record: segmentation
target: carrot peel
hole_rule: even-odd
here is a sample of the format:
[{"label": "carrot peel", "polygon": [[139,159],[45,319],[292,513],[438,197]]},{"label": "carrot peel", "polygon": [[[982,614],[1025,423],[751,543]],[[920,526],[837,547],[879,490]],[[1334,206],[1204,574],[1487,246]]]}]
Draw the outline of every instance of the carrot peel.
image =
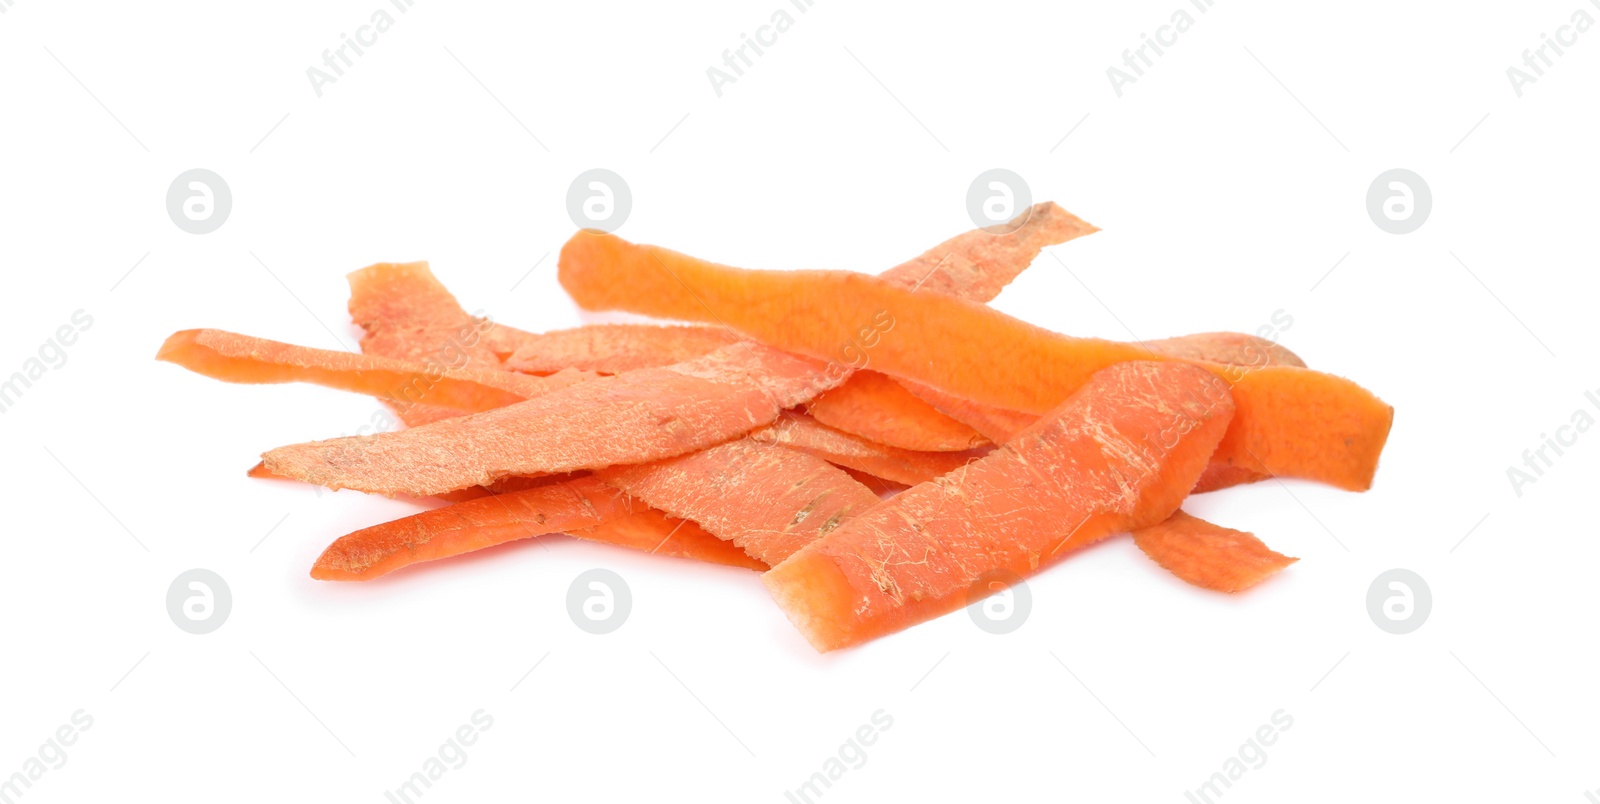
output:
[{"label": "carrot peel", "polygon": [[783,409],[796,405],[839,382],[818,363],[750,342],[739,342],[697,359],[664,368],[639,370],[569,386],[514,405],[400,431],[287,446],[264,453],[262,462],[271,473],[321,485],[389,495],[430,496],[476,485],[486,485],[508,475],[534,475],[595,469],[677,456],[733,438],[775,420]]},{"label": "carrot peel", "polygon": [[[1059,335],[958,297],[918,293],[876,277],[839,271],[750,271],[718,265],[664,249],[628,243],[615,236],[581,231],[562,248],[559,270],[562,285],[586,309],[616,309],[691,321],[711,317],[764,343],[826,360],[837,353],[837,334],[887,313],[895,326],[869,350],[872,368],[895,377],[908,379],[975,402],[1037,414],[1049,410],[1083,386],[1094,372],[1115,363],[1163,358],[1135,344]],[[1315,480],[1352,491],[1369,488],[1392,423],[1393,409],[1368,391],[1343,378],[1289,365],[1233,366],[1205,361],[1197,363],[1230,383],[1238,409],[1232,429],[1218,449],[1218,460],[1264,473]]]},{"label": "carrot peel", "polygon": [[1257,584],[1298,560],[1273,551],[1252,534],[1219,526],[1178,511],[1162,523],[1132,531],[1134,541],[1143,552],[1159,565],[1189,583],[1207,589],[1230,593],[1238,592]]},{"label": "carrot peel", "polygon": [[1117,532],[1157,524],[1176,510],[1203,469],[1232,417],[1233,407],[1225,384],[1199,367],[1142,361],[1118,364],[1099,372],[1082,390],[1003,447],[953,473],[912,488],[858,516],[776,566],[762,578],[775,600],[816,649],[824,651],[851,646],[964,606],[970,585],[996,571],[1028,576],[1067,551]]},{"label": "carrot peel", "polygon": [[627,512],[631,504],[625,495],[590,477],[563,483],[467,501],[353,532],[333,542],[316,561],[310,575],[319,580],[357,581],[374,579],[407,565],[444,558],[524,538],[596,525],[610,516]]},{"label": "carrot peel", "polygon": [[585,372],[569,370],[549,377],[534,377],[497,370],[466,368],[451,369],[367,354],[356,354],[305,347],[213,329],[177,331],[164,342],[156,357],[214,379],[240,383],[306,382],[383,398],[403,408],[422,403],[463,412],[477,412],[502,407],[596,376]]},{"label": "carrot peel", "polygon": [[738,439],[698,452],[650,464],[615,467],[598,473],[598,477],[667,513],[695,521],[710,533],[733,542],[754,558],[775,565],[848,518],[878,504],[879,496],[839,469],[811,455],[748,439]]}]

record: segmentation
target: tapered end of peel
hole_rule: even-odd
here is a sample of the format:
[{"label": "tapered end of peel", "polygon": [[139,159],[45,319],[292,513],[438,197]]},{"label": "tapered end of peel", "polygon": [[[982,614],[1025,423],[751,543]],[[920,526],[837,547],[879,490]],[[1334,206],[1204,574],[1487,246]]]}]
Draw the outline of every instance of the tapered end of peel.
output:
[{"label": "tapered end of peel", "polygon": [[202,330],[195,329],[176,332],[169,336],[160,347],[155,360],[176,363],[182,365],[181,355],[194,345]]},{"label": "tapered end of peel", "polygon": [[811,550],[803,549],[762,575],[762,581],[791,622],[817,651],[826,652],[863,641],[859,635],[851,633],[850,626],[857,619],[851,610],[856,594],[845,577],[831,560]]}]

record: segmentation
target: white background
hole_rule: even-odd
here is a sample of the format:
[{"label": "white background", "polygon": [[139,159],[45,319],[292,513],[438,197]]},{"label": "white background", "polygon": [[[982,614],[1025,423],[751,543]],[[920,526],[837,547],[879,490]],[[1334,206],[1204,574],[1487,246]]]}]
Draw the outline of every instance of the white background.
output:
[{"label": "white background", "polygon": [[[388,1],[75,4],[14,0],[0,17],[1,375],[10,376],[79,308],[95,323],[4,415],[0,776],[16,772],[79,708],[95,720],[24,800],[383,800],[481,707],[494,723],[422,800],[783,800],[881,708],[894,724],[820,801],[992,800],[1182,801],[1281,708],[1294,723],[1222,801],[1580,801],[1600,784],[1593,498],[1600,434],[1586,434],[1518,497],[1505,473],[1598,389],[1594,267],[1597,30],[1584,33],[1519,99],[1505,72],[1588,1],[1293,4],[1222,0],[1203,15],[1183,0],[1114,3],[860,4],[819,0],[719,99],[705,71],[790,0],[695,4],[457,4],[420,0],[319,98],[305,72]],[[373,401],[306,386],[224,386],[151,359],[170,331],[206,325],[326,348],[351,348],[344,274],[374,261],[427,259],[467,307],[534,331],[584,322],[555,282],[553,253],[574,229],[563,202],[571,178],[597,165],[625,176],[635,201],[622,235],[743,267],[881,270],[967,228],[966,186],[981,170],[1002,166],[1105,231],[1054,250],[995,301],[999,309],[1067,333],[1123,338],[1259,328],[1281,309],[1294,319],[1279,339],[1315,367],[1356,379],[1397,407],[1394,431],[1370,493],[1272,481],[1193,499],[1190,512],[1255,534],[1301,561],[1259,589],[1233,598],[1184,586],[1116,537],[1031,580],[1032,616],[1017,633],[993,637],[957,613],[862,648],[819,657],[787,623],[754,576],[550,536],[356,586],[312,582],[310,562],[337,535],[417,510],[405,502],[249,480],[242,474],[265,448],[356,431],[378,410]],[[592,566],[615,569],[633,589],[634,613],[618,633],[594,637],[573,627],[563,602],[571,579]],[[1385,234],[1368,218],[1364,196],[1375,175],[1394,166],[1417,171],[1433,189],[1432,217],[1412,235]],[[165,613],[167,584],[193,566],[220,572],[235,597],[230,620],[210,636],[182,633]],[[1393,566],[1420,572],[1435,598],[1431,619],[1409,636],[1379,631],[1364,608],[1368,584]],[[180,232],[163,205],[172,178],[194,166],[216,171],[232,186],[232,217],[212,235]],[[1119,99],[1105,71],[1182,6],[1196,21]]]}]

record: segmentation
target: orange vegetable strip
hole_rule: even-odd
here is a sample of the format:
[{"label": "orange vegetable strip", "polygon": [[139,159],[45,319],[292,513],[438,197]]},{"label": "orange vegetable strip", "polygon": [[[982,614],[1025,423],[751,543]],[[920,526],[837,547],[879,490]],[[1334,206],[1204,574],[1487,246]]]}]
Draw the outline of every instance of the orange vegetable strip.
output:
[{"label": "orange vegetable strip", "polygon": [[473,412],[451,408],[424,404],[402,405],[390,403],[390,407],[396,410],[402,421],[409,427],[415,427],[465,415]]},{"label": "orange vegetable strip", "polygon": [[1243,366],[1262,366],[1269,365],[1307,367],[1296,354],[1272,340],[1256,336],[1231,332],[1208,332],[1163,339],[1144,341],[1141,345],[1154,352],[1171,357]]},{"label": "orange vegetable strip", "polygon": [[1178,510],[1164,523],[1132,531],[1135,542],[1142,551],[1159,565],[1191,584],[1211,590],[1232,593],[1251,587],[1298,560],[1272,551],[1252,534],[1217,526]]},{"label": "orange vegetable strip", "polygon": [[[1098,230],[1050,202],[1035,205],[1015,222],[1016,230],[1000,236],[980,229],[965,232],[882,274],[887,281],[928,292],[959,295],[976,301],[989,301],[1045,248]],[[610,373],[674,363],[703,354],[735,340],[736,334],[718,327],[667,327],[647,325],[598,325],[536,335],[514,332],[522,346],[504,363],[507,368],[532,373],[545,373],[567,367]],[[833,425],[898,447],[926,450],[962,450],[982,441],[969,429],[903,393],[879,402],[896,405],[892,417],[861,405],[872,392],[862,393],[864,381],[847,380],[841,397],[823,401],[820,415]],[[884,429],[898,419],[907,420],[896,430]],[[430,292],[442,294],[442,285]],[[912,437],[923,430],[930,435]]]},{"label": "orange vegetable strip", "polygon": [[615,374],[642,368],[661,367],[698,357],[739,340],[739,336],[728,330],[716,327],[637,324],[600,324],[530,335],[522,340],[522,345],[504,363],[505,368],[532,374],[551,374],[569,367],[604,374]]},{"label": "orange vegetable strip", "polygon": [[[989,302],[1037,257],[1044,243],[1060,243],[1099,230],[1050,202],[1035,205],[1027,214],[1028,223],[1014,237],[989,236],[982,230],[971,231],[879,276],[893,282],[964,299]],[[1305,366],[1292,352],[1265,339],[1236,333],[1217,332],[1144,342],[1143,347],[1168,356],[1247,365],[1261,365],[1263,355],[1269,364]],[[1036,415],[979,405],[909,381],[901,381],[908,391],[949,418],[965,424],[989,440],[999,444],[1037,419]],[[836,395],[859,393],[855,376],[840,387],[813,402],[813,407]],[[929,449],[903,444],[852,428],[851,432],[908,449]],[[826,411],[819,419],[828,424]]]},{"label": "orange vegetable strip", "polygon": [[[408,263],[377,263],[347,276],[351,289],[349,308],[353,320],[366,332],[360,344],[363,353],[406,360],[444,368],[504,369],[502,360],[533,335],[466,312],[455,298],[431,272],[426,262]],[[416,426],[459,415],[461,411],[424,404],[392,405],[407,425]]]},{"label": "orange vegetable strip", "polygon": [[[1307,367],[1302,359],[1293,352],[1271,340],[1255,336],[1229,332],[1210,332],[1144,342],[1144,346],[1167,355],[1248,367],[1268,365]],[[1272,475],[1248,467],[1212,462],[1202,475],[1192,493],[1208,492],[1269,479]],[[1207,522],[1191,517],[1202,528],[1220,528]]]},{"label": "orange vegetable strip", "polygon": [[[1244,366],[1285,365],[1304,367],[1303,361],[1292,352],[1267,339],[1231,332],[1215,332],[1144,342],[1144,346],[1163,354]],[[1038,418],[1032,414],[972,402],[922,384],[906,380],[897,380],[910,392],[956,420],[966,423],[995,443],[1003,443]],[[1270,475],[1254,469],[1214,462],[1206,468],[1192,493],[1202,493],[1268,479]]]},{"label": "orange vegetable strip", "polygon": [[577,538],[626,547],[652,553],[764,571],[768,566],[685,520],[670,518],[588,478],[577,478],[495,496],[478,498],[358,531],[339,539],[324,552],[311,572],[319,580],[370,580],[409,565],[444,558],[511,541],[564,530]]},{"label": "orange vegetable strip", "polygon": [[[560,275],[563,286],[585,309],[624,309],[643,314],[694,320],[710,317],[769,344],[824,359],[837,353],[837,334],[887,314],[896,323],[869,351],[872,366],[882,372],[920,382],[976,402],[1033,413],[1047,411],[1082,387],[1095,371],[1116,363],[1152,356],[1136,345],[1059,335],[974,303],[935,294],[917,294],[865,274],[819,271],[748,271],[720,266],[660,248],[633,245],[614,236],[585,231],[574,236],[562,249]],[[1231,382],[1238,413],[1217,454],[1218,461],[1264,473],[1310,479],[1353,490],[1368,489],[1392,421],[1393,408],[1349,380],[1297,367],[1267,366],[1250,369],[1205,362],[1207,369]]]},{"label": "orange vegetable strip", "polygon": [[1193,494],[1209,492],[1270,479],[1272,475],[1241,466],[1235,466],[1214,462],[1207,466],[1191,493]]},{"label": "orange vegetable strip", "polygon": [[[961,399],[927,386],[907,381],[901,381],[912,393],[931,403],[937,408],[972,426],[995,443],[1004,443],[1038,419],[1036,415],[976,403]],[[1249,468],[1214,461],[1208,465],[1191,493],[1203,493],[1268,479],[1271,475]]]},{"label": "orange vegetable strip", "polygon": [[[1267,339],[1230,332],[1215,332],[1144,342],[1144,346],[1163,354],[1244,366],[1285,365],[1304,367],[1303,361],[1292,352]],[[1029,425],[1037,418],[1031,414],[975,403],[915,382],[899,380],[910,392],[959,421],[965,422],[994,442],[1002,443]],[[1268,479],[1271,475],[1249,468],[1213,462],[1205,470],[1192,493],[1203,493]]]},{"label": "orange vegetable strip", "polygon": [[[462,502],[487,496],[496,493],[493,489],[484,487],[475,486],[434,495],[434,499],[453,503]],[[274,474],[265,467],[263,463],[259,462],[246,471],[250,478],[293,481],[293,478],[284,477]]]},{"label": "orange vegetable strip", "polygon": [[319,580],[370,580],[408,565],[444,558],[524,538],[598,524],[611,516],[628,512],[633,504],[625,495],[593,478],[580,478],[572,481],[458,503],[353,532],[334,541],[317,560],[310,575]]},{"label": "orange vegetable strip", "polygon": [[349,274],[347,278],[351,288],[349,311],[355,323],[366,332],[360,344],[364,353],[454,367],[500,368],[501,360],[484,335],[500,327],[486,319],[467,314],[452,294],[432,275],[427,262],[378,263]]},{"label": "orange vegetable strip", "polygon": [[841,469],[859,482],[867,487],[882,498],[904,490],[913,484],[907,484],[882,478],[847,466],[840,465]]},{"label": "orange vegetable strip", "polygon": [[488,410],[512,404],[594,376],[573,370],[545,379],[496,370],[472,369],[448,369],[381,357],[310,348],[218,330],[202,329],[179,331],[168,338],[159,351],[156,359],[171,362],[203,375],[228,382],[247,383],[305,382],[376,396],[404,406],[424,402],[469,412]]},{"label": "orange vegetable strip", "polygon": [[[941,243],[913,259],[878,275],[884,280],[912,290],[955,296],[977,302],[989,302],[1033,261],[1045,246],[1060,244],[1099,230],[1050,201],[1035,205],[1008,226],[1008,234],[996,234],[983,229],[970,230]],[[812,414],[830,426],[891,446],[918,451],[958,451],[981,445],[983,440],[977,433],[891,385],[877,375],[853,376],[841,386],[813,401]]]},{"label": "orange vegetable strip", "polygon": [[[452,502],[459,502],[485,496],[525,490],[536,487],[558,483],[581,476],[584,473],[565,473],[537,476],[508,476],[486,486],[476,486],[434,495],[435,498]],[[249,477],[263,479],[293,480],[272,473],[263,463],[259,462],[246,472]]]},{"label": "orange vegetable strip", "polygon": [[694,522],[669,516],[653,508],[641,508],[630,513],[610,517],[592,527],[567,531],[570,535],[581,539],[617,545],[655,554],[694,559],[704,562],[764,571],[769,568],[767,564],[749,556],[744,550],[707,532]]},{"label": "orange vegetable strip", "polygon": [[[918,257],[879,274],[884,281],[915,291],[952,296],[986,304],[1033,262],[1045,246],[1060,244],[1100,230],[1049,201],[1034,205],[1006,227],[1008,234],[998,234],[982,229],[968,230],[930,249]],[[920,451],[962,451],[983,444],[980,434],[913,396],[869,377],[852,376],[840,387],[814,400],[811,413],[827,425],[891,446]],[[860,348],[842,347],[839,355],[869,365],[871,343],[882,334],[867,336],[866,353],[857,359]]]},{"label": "orange vegetable strip", "polygon": [[705,530],[742,548],[746,553],[766,563],[774,565],[813,540],[837,527],[840,522],[879,503],[878,495],[837,468],[816,457],[748,439],[738,439],[693,453],[641,466],[618,466],[596,473],[596,477],[669,514],[695,521]]},{"label": "orange vegetable strip", "polygon": [[987,439],[976,430],[939,411],[885,375],[870,370],[858,370],[842,385],[818,396],[806,406],[810,415],[823,424],[889,446],[918,451],[963,451],[987,444]]},{"label": "orange vegetable strip", "polygon": [[971,401],[922,383],[903,379],[895,380],[910,393],[928,403],[940,412],[966,424],[995,444],[1002,444],[1038,420],[1038,415]]},{"label": "orange vegetable strip", "polygon": [[[1270,340],[1254,336],[1228,332],[1212,332],[1144,342],[1140,345],[1160,355],[1241,366],[1285,365],[1305,367],[1304,362],[1294,353]],[[967,424],[993,442],[1002,443],[1034,421],[1037,416],[1019,411],[972,402],[924,384],[902,379],[896,381],[910,392],[952,418]]]},{"label": "orange vegetable strip", "polygon": [[750,342],[739,342],[697,359],[664,368],[645,369],[572,385],[514,405],[399,431],[286,446],[263,454],[263,464],[273,473],[320,485],[391,495],[428,496],[488,483],[509,475],[532,475],[583,470],[673,457],[717,444],[774,421],[783,409],[796,405],[837,383],[818,363]]},{"label": "orange vegetable strip", "polygon": [[[467,314],[452,294],[433,276],[426,262],[408,263],[378,263],[347,275],[352,292],[348,307],[354,322],[365,331],[359,347],[366,354],[454,367],[501,368],[498,355],[483,342],[483,333],[494,327],[490,321]],[[383,399],[408,426],[417,426],[460,415],[462,411],[423,404],[399,405]]]},{"label": "orange vegetable strip", "polygon": [[1233,412],[1226,383],[1200,368],[1171,362],[1129,362],[1103,369],[1079,392],[1005,446],[951,474],[914,487],[856,517],[773,568],[762,579],[791,620],[820,652],[853,645],[914,625],[970,603],[971,590],[992,581],[1029,575],[1068,551],[1117,532],[1157,524],[1178,509],[1225,430]]},{"label": "orange vegetable strip", "polygon": [[1032,263],[1044,246],[1060,244],[1100,230],[1096,227],[1073,215],[1050,201],[1035,205],[1004,228],[1015,230],[1000,235],[983,229],[971,230],[944,242],[916,258],[878,275],[885,281],[909,288],[986,303],[996,297],[1003,288]]},{"label": "orange vegetable strip", "polygon": [[788,412],[768,427],[753,431],[749,436],[753,440],[780,445],[807,453],[837,465],[903,485],[916,485],[954,470],[984,453],[978,450],[963,452],[920,452],[891,447],[830,428],[807,416]]},{"label": "orange vegetable strip", "polygon": [[[804,450],[851,470],[864,472],[866,477],[882,477],[908,486],[927,481],[954,470],[983,455],[982,451],[963,453],[918,453],[886,447],[832,430],[803,415],[787,413],[777,423],[750,433],[750,438]],[[1151,527],[1164,529],[1169,538],[1176,539],[1188,531],[1193,531],[1192,550],[1199,552],[1211,547],[1226,552],[1230,543],[1208,537],[1217,532],[1238,533],[1179,511],[1165,522]],[[1190,494],[1200,493],[1267,478],[1235,467],[1209,462]],[[1209,559],[1195,558],[1219,566],[1230,566],[1236,560],[1226,556]],[[1132,531],[1136,541],[1146,529]],[[874,486],[860,475],[856,477],[870,487]],[[1039,417],[1028,416],[1030,424]]]}]

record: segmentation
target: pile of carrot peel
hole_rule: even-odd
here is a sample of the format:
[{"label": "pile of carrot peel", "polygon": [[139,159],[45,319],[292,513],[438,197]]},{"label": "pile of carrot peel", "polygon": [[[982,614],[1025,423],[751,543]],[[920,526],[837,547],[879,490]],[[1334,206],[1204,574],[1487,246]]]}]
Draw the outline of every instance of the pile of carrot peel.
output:
[{"label": "pile of carrot peel", "polygon": [[1349,380],[1314,371],[1281,345],[1249,335],[1215,332],[1136,344],[1066,336],[1011,318],[986,305],[1044,249],[1098,231],[1052,202],[1032,207],[1004,233],[967,231],[884,273],[740,270],[586,229],[571,237],[558,260],[561,285],[584,309],[624,311],[687,323],[593,325],[545,333],[524,332],[468,313],[423,263],[373,265],[350,275],[352,320],[364,331],[359,354],[313,349],[217,330],[182,330],[166,340],[157,357],[213,378],[240,383],[310,382],[378,398],[408,426],[403,430],[290,445],[267,451],[249,474],[392,496],[440,498],[449,504],[339,537],[315,561],[314,579],[358,581],[515,540],[557,533],[663,555],[756,570],[780,607],[818,651],[854,646],[971,604],[999,577],[1027,577],[1081,546],[1124,532],[1159,566],[1198,587],[1232,593],[1256,585],[1296,560],[1274,552],[1251,534],[1208,523],[1179,510],[1188,496],[1275,477],[1305,479],[1359,492],[1370,487],[1392,421],[1393,409]]}]

